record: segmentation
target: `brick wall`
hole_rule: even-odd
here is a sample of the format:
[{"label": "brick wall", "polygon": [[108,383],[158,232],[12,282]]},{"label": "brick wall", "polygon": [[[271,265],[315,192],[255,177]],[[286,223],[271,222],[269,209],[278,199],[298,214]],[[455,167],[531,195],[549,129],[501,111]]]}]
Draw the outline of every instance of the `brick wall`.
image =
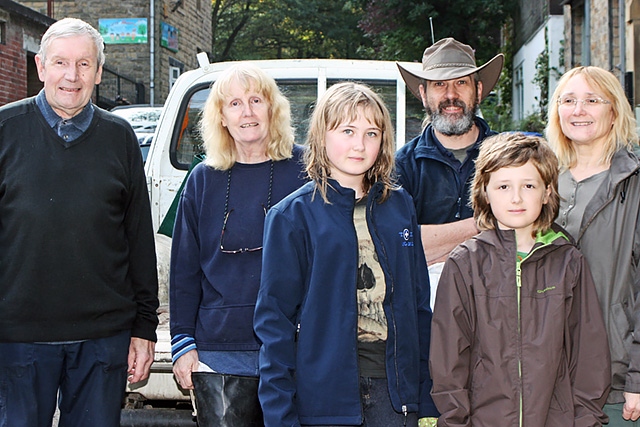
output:
[{"label": "brick wall", "polygon": [[33,60],[33,56],[37,51],[40,38],[47,26],[41,22],[34,21],[11,10],[0,9],[0,24],[2,31],[2,39],[0,43],[0,106],[26,97],[35,94],[42,86],[38,79]]}]

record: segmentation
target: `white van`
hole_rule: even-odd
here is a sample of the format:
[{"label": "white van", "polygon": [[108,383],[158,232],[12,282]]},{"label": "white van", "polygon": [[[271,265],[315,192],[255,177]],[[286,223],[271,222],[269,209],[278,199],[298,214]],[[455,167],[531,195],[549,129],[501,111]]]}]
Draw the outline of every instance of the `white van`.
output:
[{"label": "white van", "polygon": [[[394,122],[398,147],[420,133],[424,111],[421,103],[406,88],[395,61],[340,60],[336,59],[302,59],[298,60],[265,60],[252,62],[275,78],[281,90],[291,103],[292,123],[296,130],[296,142],[302,144],[305,138],[309,114],[316,100],[332,84],[346,80],[358,81],[370,85],[381,95],[390,111]],[[209,63],[206,53],[199,53],[198,58],[200,68],[183,73],[174,84],[166,101],[145,166],[152,209],[154,227],[157,231],[173,201],[196,154],[201,153],[201,139],[198,132],[198,122],[211,85],[225,68],[230,66],[233,62]],[[153,406],[162,400],[162,406],[166,406],[166,401],[189,401],[189,394],[178,388],[172,374],[168,314],[168,274],[170,238],[157,234],[157,245],[160,281],[161,323],[158,330],[158,340],[155,360],[150,378],[147,382],[128,387],[130,402],[128,408]],[[125,411],[122,416],[133,421],[129,425],[154,425],[133,419],[150,421],[153,411],[139,410]],[[403,63],[404,68],[421,70],[421,63]]]},{"label": "white van", "polygon": [[[291,103],[292,121],[296,131],[296,142],[303,143],[305,138],[310,109],[321,94],[334,83],[345,80],[356,80],[368,84],[381,94],[391,113],[396,130],[398,147],[419,133],[424,111],[420,102],[407,90],[394,61],[374,61],[319,59],[273,60],[253,61],[256,65],[274,77],[282,91]],[[195,154],[201,152],[201,140],[198,134],[197,126],[204,103],[208,95],[210,86],[221,72],[233,63],[227,62],[209,64],[206,53],[199,53],[200,68],[182,74],[173,86],[165,103],[163,114],[156,131],[156,141],[150,149],[146,164],[153,214],[154,226],[159,226],[174,197]],[[405,67],[421,70],[421,63],[401,63]]]}]

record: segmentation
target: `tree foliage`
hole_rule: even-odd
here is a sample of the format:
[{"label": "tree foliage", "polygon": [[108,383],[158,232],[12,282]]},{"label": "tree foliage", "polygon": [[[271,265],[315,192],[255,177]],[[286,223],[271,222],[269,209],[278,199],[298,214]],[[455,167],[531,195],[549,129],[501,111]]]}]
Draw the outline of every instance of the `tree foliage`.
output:
[{"label": "tree foliage", "polygon": [[213,59],[217,61],[251,59],[288,58],[361,58],[362,46],[372,44],[357,26],[363,12],[358,5],[350,1],[322,0],[213,0]]},{"label": "tree foliage", "polygon": [[420,60],[423,50],[432,43],[431,22],[435,40],[451,36],[476,48],[479,63],[483,63],[500,51],[500,28],[517,3],[513,0],[397,0],[212,0],[213,42],[213,61],[245,59],[291,58],[358,58],[392,60]]},{"label": "tree foliage", "polygon": [[[511,92],[511,64],[510,39],[514,30],[508,25],[517,5],[517,0],[390,0],[212,0],[212,61],[288,58],[334,58],[373,59],[403,61],[420,61],[424,50],[434,40],[451,37],[474,47],[477,61],[480,66],[501,51],[506,54],[505,68],[496,89],[499,96],[483,101],[483,112],[493,128],[506,129],[510,128]],[[506,35],[501,48],[501,33]]]},{"label": "tree foliage", "polygon": [[361,6],[364,11],[364,16],[360,23],[360,27],[373,44],[373,53],[377,59],[387,59],[412,61],[420,59],[425,48],[441,38],[452,37],[473,47],[476,51],[476,57],[480,64],[489,60],[500,51],[500,32],[503,24],[515,9],[517,2],[513,0],[431,0],[427,2],[420,0],[361,0]]}]

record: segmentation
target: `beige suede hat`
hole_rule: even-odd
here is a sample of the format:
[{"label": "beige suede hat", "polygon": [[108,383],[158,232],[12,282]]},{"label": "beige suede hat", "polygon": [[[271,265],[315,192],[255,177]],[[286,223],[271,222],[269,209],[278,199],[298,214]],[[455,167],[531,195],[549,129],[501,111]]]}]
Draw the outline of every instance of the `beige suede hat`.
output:
[{"label": "beige suede hat", "polygon": [[498,54],[482,66],[477,67],[474,52],[471,47],[452,38],[445,38],[426,48],[423,55],[422,62],[423,72],[412,72],[396,63],[407,86],[416,97],[420,100],[419,86],[423,80],[436,81],[449,80],[467,76],[477,72],[480,80],[483,84],[482,99],[487,97],[498,81],[504,62],[504,54]]}]

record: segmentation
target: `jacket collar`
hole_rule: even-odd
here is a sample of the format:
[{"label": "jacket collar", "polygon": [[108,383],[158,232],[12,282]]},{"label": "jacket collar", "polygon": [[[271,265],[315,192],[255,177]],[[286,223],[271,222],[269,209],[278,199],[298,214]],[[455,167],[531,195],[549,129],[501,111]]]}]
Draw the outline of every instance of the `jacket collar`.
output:
[{"label": "jacket collar", "polygon": [[[355,191],[349,188],[342,187],[335,179],[328,179],[328,186],[327,197],[332,204],[336,204],[343,207],[352,209],[355,204]],[[383,187],[381,183],[376,182],[369,191],[367,203],[369,206],[374,200],[378,200],[382,193]]]},{"label": "jacket collar", "polygon": [[[422,133],[415,149],[415,158],[436,158],[440,159],[446,156],[449,151],[440,142],[435,135],[432,124],[428,124]],[[471,150],[479,150],[480,142],[494,133],[490,128],[486,121],[476,115],[475,122],[479,129],[478,137],[476,141],[470,149]]]},{"label": "jacket collar", "polygon": [[[638,174],[640,167],[640,161],[634,154],[625,149],[621,149],[616,152],[612,159],[608,176],[604,179],[606,180],[594,194],[591,200],[585,209],[579,234],[575,239],[579,241],[585,229],[586,222],[593,218],[600,209],[616,197],[615,193],[619,184],[628,179],[633,175]],[[625,196],[626,186],[623,186],[621,193],[621,202],[624,202]]]},{"label": "jacket collar", "polygon": [[[515,254],[516,248],[516,239],[514,230],[503,230],[497,229],[484,231],[475,236],[475,239],[495,247],[498,252],[502,253]],[[554,223],[549,230],[543,233],[539,233],[536,237],[536,242],[532,250],[532,252],[539,247],[544,246],[558,246],[568,244],[574,244],[568,233],[558,225]]]},{"label": "jacket collar", "polygon": [[636,173],[640,168],[640,161],[636,156],[625,149],[619,150],[613,155],[610,168],[610,178],[613,186],[626,179],[632,174]]}]

